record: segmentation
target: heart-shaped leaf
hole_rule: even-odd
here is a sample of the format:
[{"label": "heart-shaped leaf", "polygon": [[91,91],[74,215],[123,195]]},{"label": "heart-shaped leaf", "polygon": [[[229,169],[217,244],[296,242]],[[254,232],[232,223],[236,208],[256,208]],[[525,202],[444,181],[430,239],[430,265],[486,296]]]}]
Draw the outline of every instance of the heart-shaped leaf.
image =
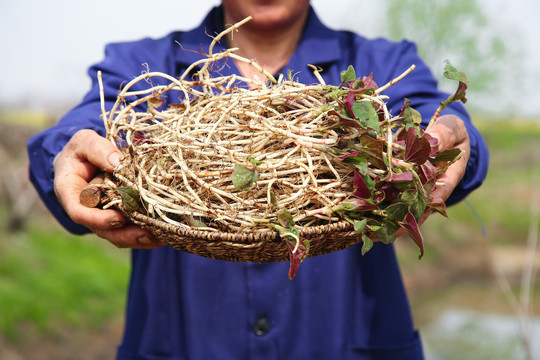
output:
[{"label": "heart-shaped leaf", "polygon": [[140,194],[138,190],[127,187],[120,187],[116,189],[116,190],[121,197],[123,206],[125,210],[131,212],[140,210],[141,205],[141,201]]},{"label": "heart-shaped leaf", "polygon": [[255,169],[250,169],[246,166],[242,164],[236,164],[233,171],[232,176],[232,181],[235,188],[240,189],[246,191],[250,188],[252,184],[258,180],[259,176]]}]

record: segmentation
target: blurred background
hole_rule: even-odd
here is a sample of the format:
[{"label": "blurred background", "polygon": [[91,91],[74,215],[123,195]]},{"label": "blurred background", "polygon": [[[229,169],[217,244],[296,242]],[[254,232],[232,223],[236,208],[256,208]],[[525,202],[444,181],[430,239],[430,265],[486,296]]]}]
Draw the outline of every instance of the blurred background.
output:
[{"label": "blurred background", "polygon": [[[368,37],[406,38],[417,42],[420,52],[436,74],[441,74],[446,59],[468,75],[470,82],[467,106],[491,150],[490,172],[484,185],[465,201],[448,209],[449,219],[434,214],[423,228],[427,254],[419,262],[414,244],[405,237],[396,242],[416,322],[422,334],[428,359],[540,359],[540,282],[535,275],[540,265],[540,253],[537,249],[540,199],[540,49],[539,1],[463,0],[339,1],[311,0],[315,10],[327,25],[334,28],[352,30]],[[184,1],[98,0],[90,2],[62,0],[0,0],[0,160],[2,165],[0,175],[0,359],[111,359],[122,334],[125,299],[129,270],[129,251],[116,249],[93,236],[75,237],[63,230],[47,212],[28,183],[25,143],[30,136],[55,123],[62,114],[78,103],[89,87],[88,66],[102,59],[104,45],[110,42],[162,36],[173,30],[191,28],[198,25],[208,10],[220,2],[215,0]],[[441,77],[441,86],[451,92],[454,85]]]}]

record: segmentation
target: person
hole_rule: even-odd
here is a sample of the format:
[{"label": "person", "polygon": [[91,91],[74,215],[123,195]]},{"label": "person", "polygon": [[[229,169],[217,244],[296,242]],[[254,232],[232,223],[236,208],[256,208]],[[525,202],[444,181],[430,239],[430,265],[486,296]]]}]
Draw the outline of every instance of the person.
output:
[{"label": "person", "polygon": [[[100,98],[96,73],[102,70],[106,108],[110,108],[121,85],[145,70],[144,63],[151,70],[178,76],[206,50],[216,33],[252,14],[253,19],[218,44],[214,52],[238,46],[240,55],[255,60],[272,74],[286,74],[289,69],[304,83],[318,83],[308,64],[319,66],[327,84],[340,84],[340,72],[353,64],[357,74],[373,75],[376,83],[384,84],[415,63],[417,69],[385,92],[389,97],[388,107],[398,113],[405,98],[411,99],[413,105],[427,120],[447,95],[439,91],[433,75],[417,54],[415,45],[407,41],[393,42],[383,39],[369,40],[352,32],[331,30],[320,21],[308,0],[288,1],[223,0],[221,4],[212,9],[200,25],[191,31],[176,31],[160,39],[148,39],[107,45],[104,60],[88,69],[93,85],[79,105],[69,112],[54,126],[33,137],[28,143],[31,180],[50,211],[68,231],[78,234],[92,232],[118,247],[132,249],[132,266],[123,339],[118,349],[118,359],[423,359],[422,341],[414,325],[393,246],[376,243],[368,254],[361,256],[361,245],[325,255],[306,259],[294,281],[287,278],[289,263],[236,263],[209,259],[182,252],[166,246],[144,229],[130,223],[118,211],[86,208],[79,203],[79,193],[99,169],[111,172],[118,164],[122,154],[104,137],[104,128],[100,119]],[[462,105],[453,103],[428,132],[438,139],[440,149],[461,148],[466,154],[449,169],[442,179],[446,185],[433,194],[450,205],[461,200],[480,185],[486,176],[488,153],[485,143]],[[240,73],[250,78],[258,74],[243,63],[229,62],[219,70],[224,75]]]}]

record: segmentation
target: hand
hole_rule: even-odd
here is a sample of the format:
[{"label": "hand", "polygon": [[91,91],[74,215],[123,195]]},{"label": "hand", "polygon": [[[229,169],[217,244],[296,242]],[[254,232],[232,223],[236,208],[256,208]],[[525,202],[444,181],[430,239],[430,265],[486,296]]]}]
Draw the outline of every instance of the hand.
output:
[{"label": "hand", "polygon": [[[431,192],[430,197],[434,202],[438,203],[445,202],[449,197],[464,175],[470,154],[470,142],[468,134],[463,121],[458,117],[454,115],[445,115],[439,117],[436,121],[426,132],[438,140],[438,150],[441,151],[459,147],[463,152],[462,157],[449,167],[446,172],[437,179],[437,183],[443,183],[444,185],[438,186]],[[417,224],[422,225],[433,211],[428,209]],[[403,228],[397,232],[397,236],[405,235],[406,231]]]},{"label": "hand", "polygon": [[432,136],[438,139],[439,151],[450,149],[458,147],[463,152],[462,157],[449,167],[446,172],[437,179],[437,182],[444,183],[444,186],[438,186],[430,195],[434,200],[442,202],[446,201],[465,174],[467,164],[470,154],[470,142],[468,134],[463,121],[458,117],[454,115],[445,115],[438,118],[433,125],[426,131]]},{"label": "hand", "polygon": [[80,204],[79,197],[82,190],[100,169],[111,173],[119,163],[122,156],[121,152],[109,141],[92,130],[79,130],[70,140],[63,149],[54,159],[53,166],[55,174],[54,183],[54,190],[58,199],[70,218],[76,223],[86,226],[98,236],[107,240],[119,248],[135,248],[150,249],[165,245],[157,240],[146,230],[138,226],[128,223],[127,219],[118,211],[110,209],[104,210],[93,208],[88,208]]}]

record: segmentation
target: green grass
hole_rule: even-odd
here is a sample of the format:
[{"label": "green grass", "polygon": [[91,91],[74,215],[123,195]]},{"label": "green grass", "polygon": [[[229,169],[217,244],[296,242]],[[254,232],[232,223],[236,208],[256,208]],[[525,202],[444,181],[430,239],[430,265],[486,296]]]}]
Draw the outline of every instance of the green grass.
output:
[{"label": "green grass", "polygon": [[90,236],[80,237],[70,235],[59,228],[46,229],[32,228],[27,233],[5,237],[0,243],[0,333],[14,341],[23,336],[22,330],[29,326],[38,333],[54,335],[55,328],[59,323],[78,327],[87,327],[96,328],[114,316],[121,314],[124,308],[129,268],[127,252],[121,253],[107,249],[101,244],[102,240]]}]

